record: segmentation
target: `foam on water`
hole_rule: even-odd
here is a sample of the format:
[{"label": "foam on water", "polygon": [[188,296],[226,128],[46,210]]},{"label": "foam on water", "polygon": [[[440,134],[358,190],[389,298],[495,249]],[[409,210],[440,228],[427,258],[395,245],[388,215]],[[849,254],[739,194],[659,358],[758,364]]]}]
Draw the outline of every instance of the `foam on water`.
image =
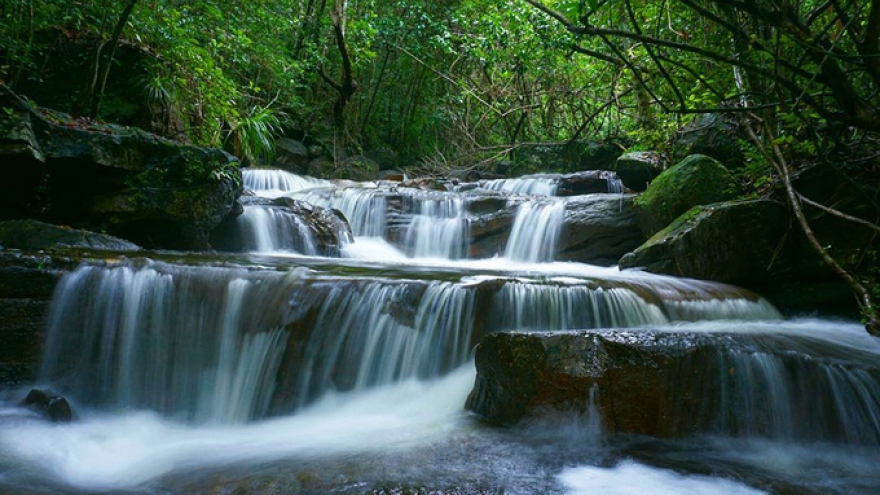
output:
[{"label": "foam on water", "polygon": [[441,379],[425,382],[408,381],[358,394],[331,394],[296,415],[236,426],[188,426],[165,419],[153,413],[136,411],[114,415],[91,413],[74,423],[61,426],[33,420],[0,429],[0,470],[90,490],[116,490],[133,489],[169,473],[235,464],[369,452],[381,452],[427,444],[440,438],[463,419],[462,405],[474,379],[472,363]]},{"label": "foam on water", "polygon": [[559,476],[559,480],[565,486],[567,495],[641,495],[645,494],[658,495],[758,495],[767,493],[730,480],[715,477],[692,475],[683,475],[670,470],[655,468],[632,461],[622,461],[617,466],[610,468],[591,466],[584,466],[565,469]]}]

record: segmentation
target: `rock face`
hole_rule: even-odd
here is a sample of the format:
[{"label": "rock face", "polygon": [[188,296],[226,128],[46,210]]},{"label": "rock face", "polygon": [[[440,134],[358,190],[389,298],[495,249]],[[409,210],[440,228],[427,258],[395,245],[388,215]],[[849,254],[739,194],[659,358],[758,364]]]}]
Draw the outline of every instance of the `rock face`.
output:
[{"label": "rock face", "polygon": [[645,191],[649,183],[662,172],[662,165],[660,155],[654,152],[643,151],[641,152],[632,152],[621,155],[617,160],[614,169],[617,175],[627,188],[637,192]]},{"label": "rock face", "polygon": [[0,115],[0,154],[8,193],[0,197],[0,219],[33,218],[52,223],[107,232],[149,248],[206,249],[210,232],[232,212],[235,201],[241,192],[241,177],[237,160],[221,150],[183,146],[136,129],[111,126],[78,120],[46,110],[33,108],[4,87],[0,85],[0,104],[6,111]]},{"label": "rock face", "polygon": [[37,250],[58,247],[79,247],[100,250],[136,251],[140,249],[137,245],[118,238],[93,232],[52,225],[33,220],[12,220],[0,222],[0,249]]},{"label": "rock face", "polygon": [[[476,348],[477,379],[465,406],[493,424],[509,424],[554,410],[597,415],[605,431],[661,437],[675,437],[704,433],[825,440],[839,439],[858,431],[865,435],[861,441],[869,445],[880,441],[880,432],[871,419],[862,423],[852,422],[847,409],[816,411],[817,397],[834,396],[840,384],[873,386],[880,378],[880,370],[871,354],[855,352],[853,365],[859,373],[839,373],[837,360],[850,351],[806,339],[766,334],[698,333],[642,330],[596,330],[581,332],[547,333],[497,333],[485,337]],[[848,403],[851,407],[876,410],[879,406],[870,399],[865,404]]]},{"label": "rock face", "polygon": [[720,162],[704,155],[691,155],[676,165],[665,171],[656,178],[636,201],[636,213],[643,231],[647,236],[651,236],[665,227],[679,216],[694,206],[703,205],[732,199],[737,194],[737,188],[729,173]]},{"label": "rock face", "polygon": [[48,257],[24,255],[0,251],[0,384],[15,384],[33,381],[36,375],[36,369],[44,336],[49,305],[55,288],[63,273],[59,268],[56,261]]},{"label": "rock face", "polygon": [[752,288],[765,283],[772,274],[773,259],[787,226],[787,211],[782,204],[768,200],[719,203],[706,206],[698,206],[688,211],[633,252],[620,259],[621,268],[639,267],[651,272],[730,283]]},{"label": "rock face", "polygon": [[559,260],[574,261],[607,266],[615,265],[622,255],[641,245],[645,238],[640,229],[632,207],[634,196],[615,194],[595,194],[570,198],[566,201],[565,217],[559,241],[560,247]]}]

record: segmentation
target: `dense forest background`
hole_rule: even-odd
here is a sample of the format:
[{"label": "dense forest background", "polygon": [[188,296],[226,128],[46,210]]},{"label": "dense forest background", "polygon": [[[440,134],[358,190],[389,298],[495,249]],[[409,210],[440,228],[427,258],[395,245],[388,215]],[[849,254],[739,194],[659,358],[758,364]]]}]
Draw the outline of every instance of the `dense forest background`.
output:
[{"label": "dense forest background", "polygon": [[[249,161],[271,161],[277,138],[290,137],[321,150],[331,170],[351,155],[386,153],[397,167],[429,174],[471,169],[509,174],[578,168],[577,161],[547,160],[540,155],[549,149],[607,143],[624,150],[656,150],[664,160],[676,159],[675,144],[684,125],[724,127],[729,139],[725,160],[748,197],[779,192],[808,236],[810,211],[843,217],[877,233],[876,184],[880,175],[880,0],[560,0],[499,2],[484,0],[3,0],[0,4],[0,77],[6,85],[40,105],[69,113],[81,126],[93,119],[141,127],[179,141],[225,149]],[[815,163],[830,163],[847,178],[846,187],[867,189],[875,209],[858,211],[802,194],[790,177]],[[844,277],[855,267],[858,275],[848,279],[868,315],[878,294],[876,249],[836,257],[820,239],[810,238]]]}]

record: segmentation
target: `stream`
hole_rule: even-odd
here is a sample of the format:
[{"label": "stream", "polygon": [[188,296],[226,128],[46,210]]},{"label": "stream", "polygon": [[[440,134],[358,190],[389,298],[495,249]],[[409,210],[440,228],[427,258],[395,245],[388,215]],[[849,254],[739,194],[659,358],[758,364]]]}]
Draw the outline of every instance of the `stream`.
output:
[{"label": "stream", "polygon": [[[491,258],[471,258],[467,239],[470,216],[460,192],[415,191],[407,198],[406,216],[389,220],[385,190],[370,184],[350,188],[269,169],[246,172],[245,187],[263,198],[291,197],[341,211],[353,231],[336,256],[324,256],[300,220],[270,205],[247,204],[237,224],[248,253],[188,255],[185,262],[173,253],[133,254],[102,262],[86,262],[65,274],[54,294],[37,386],[52,389],[69,399],[77,418],[69,423],[51,423],[17,404],[31,387],[0,389],[0,494],[289,494],[724,494],[875,494],[880,488],[880,384],[876,375],[862,370],[880,357],[880,343],[855,322],[806,317],[785,320],[769,302],[734,286],[555,260],[565,205],[547,176],[483,184],[487,192],[510,191],[516,214],[504,251]],[[629,331],[686,332],[710,339],[736,334],[745,348],[719,360],[718,366],[755,393],[735,395],[698,434],[666,439],[609,432],[591,400],[583,413],[552,411],[507,427],[492,427],[463,407],[475,381],[474,346],[492,332],[566,332],[586,329],[625,329]],[[773,357],[800,351],[830,356],[819,379]],[[816,406],[797,411],[805,394]]]}]

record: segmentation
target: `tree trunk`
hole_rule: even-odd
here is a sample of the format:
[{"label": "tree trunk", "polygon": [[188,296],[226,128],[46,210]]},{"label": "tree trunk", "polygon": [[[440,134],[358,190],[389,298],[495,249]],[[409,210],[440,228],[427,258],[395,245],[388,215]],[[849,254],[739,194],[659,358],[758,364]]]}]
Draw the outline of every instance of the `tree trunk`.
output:
[{"label": "tree trunk", "polygon": [[105,62],[100,80],[101,82],[99,91],[95,94],[94,89],[90,97],[91,102],[89,116],[96,117],[98,115],[106,87],[110,69],[113,63],[116,49],[123,30],[132,12],[137,0],[129,0],[124,9],[117,23],[110,40],[110,51]]}]

